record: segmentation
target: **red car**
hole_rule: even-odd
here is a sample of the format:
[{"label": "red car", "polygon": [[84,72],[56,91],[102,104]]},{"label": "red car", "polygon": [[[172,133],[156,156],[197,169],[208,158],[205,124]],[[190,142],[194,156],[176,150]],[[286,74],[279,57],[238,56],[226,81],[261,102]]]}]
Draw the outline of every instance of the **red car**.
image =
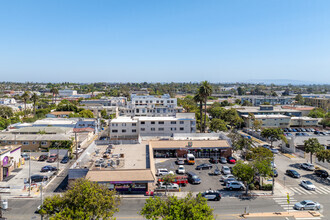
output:
[{"label": "red car", "polygon": [[236,159],[233,157],[230,156],[228,157],[227,158],[228,163],[233,164],[237,163],[236,162]]},{"label": "red car", "polygon": [[56,161],[58,159],[58,155],[56,154],[51,154],[48,159],[47,162],[51,163]]}]

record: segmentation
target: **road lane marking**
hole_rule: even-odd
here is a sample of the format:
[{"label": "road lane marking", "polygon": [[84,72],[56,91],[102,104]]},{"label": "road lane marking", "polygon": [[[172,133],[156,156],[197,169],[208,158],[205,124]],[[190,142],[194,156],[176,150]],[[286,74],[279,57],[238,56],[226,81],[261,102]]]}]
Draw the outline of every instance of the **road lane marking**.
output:
[{"label": "road lane marking", "polygon": [[302,194],[293,188],[289,189],[293,191],[293,192],[299,194],[300,195]]}]

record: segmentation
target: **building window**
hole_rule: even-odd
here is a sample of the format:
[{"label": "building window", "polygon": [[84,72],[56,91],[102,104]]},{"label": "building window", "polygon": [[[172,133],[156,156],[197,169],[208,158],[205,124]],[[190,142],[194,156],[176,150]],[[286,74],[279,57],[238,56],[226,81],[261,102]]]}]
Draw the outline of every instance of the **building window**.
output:
[{"label": "building window", "polygon": [[126,129],[122,129],[122,133],[126,133]]},{"label": "building window", "polygon": [[155,128],[151,128],[151,131],[155,131]]},{"label": "building window", "polygon": [[136,126],[136,123],[132,123],[132,126]]},{"label": "building window", "polygon": [[176,121],[171,121],[171,124],[176,124]]},{"label": "building window", "polygon": [[140,123],[144,125],[146,123],[144,121],[140,121],[142,122]]},{"label": "building window", "polygon": [[13,142],[9,141],[8,140],[8,144],[11,144]]},{"label": "building window", "polygon": [[164,131],[164,128],[158,128],[158,131]]},{"label": "building window", "polygon": [[175,126],[174,128],[171,128],[171,131],[176,131],[176,130]]},{"label": "building window", "polygon": [[37,143],[34,141],[31,143],[34,145]]},{"label": "building window", "polygon": [[126,123],[122,123],[122,126],[126,126]]},{"label": "building window", "polygon": [[182,127],[180,127],[180,131],[183,131],[185,129]]},{"label": "building window", "polygon": [[145,131],[145,128],[141,128],[141,131]]},{"label": "building window", "polygon": [[136,133],[136,129],[134,129],[133,128],[132,133]]},{"label": "building window", "polygon": [[184,121],[180,121],[180,124],[184,124]]},{"label": "building window", "polygon": [[155,124],[154,120],[153,122],[152,120],[151,124]]},{"label": "building window", "polygon": [[23,141],[22,144],[25,145],[29,145],[29,142],[27,142]]},{"label": "building window", "polygon": [[42,141],[41,144],[42,145],[47,145],[47,142],[46,141]]},{"label": "building window", "polygon": [[164,124],[164,121],[159,121],[158,124]]},{"label": "building window", "polygon": [[119,131],[117,130],[112,130],[112,133],[117,133]]}]

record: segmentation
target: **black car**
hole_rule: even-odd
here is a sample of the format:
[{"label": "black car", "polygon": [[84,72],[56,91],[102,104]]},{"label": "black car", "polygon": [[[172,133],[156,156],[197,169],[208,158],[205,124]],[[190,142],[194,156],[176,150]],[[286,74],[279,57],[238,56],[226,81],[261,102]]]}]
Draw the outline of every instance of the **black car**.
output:
[{"label": "black car", "polygon": [[48,155],[43,155],[39,156],[38,162],[39,161],[46,161],[48,159]]},{"label": "black car", "polygon": [[197,170],[212,169],[212,165],[210,164],[201,164],[197,166],[196,169]]},{"label": "black car", "polygon": [[207,200],[211,200],[218,201],[221,199],[221,194],[217,191],[213,190],[209,190],[207,191],[206,191],[202,193],[201,192],[201,196],[207,199]]},{"label": "black car", "polygon": [[211,157],[210,159],[210,163],[215,163],[216,165],[219,161],[220,160],[216,157]]},{"label": "black car", "polygon": [[201,179],[194,173],[192,172],[188,172],[186,173],[188,177],[188,182],[192,184],[199,184],[201,183]]},{"label": "black car", "polygon": [[316,170],[314,171],[315,175],[316,175],[320,177],[325,178],[329,177],[329,175],[327,171],[325,170]]},{"label": "black car", "polygon": [[57,169],[57,168],[53,166],[48,165],[46,166],[45,166],[41,168],[41,172],[43,172],[56,171]]},{"label": "black car", "polygon": [[48,179],[48,177],[43,175],[37,175],[39,174],[36,175],[32,175],[31,178],[31,182],[33,183],[47,181]]},{"label": "black car", "polygon": [[62,162],[59,162],[64,164],[69,162],[69,157],[68,156],[64,156],[61,161]]},{"label": "black car", "polygon": [[286,174],[291,177],[296,178],[300,178],[300,175],[297,171],[293,170],[286,170]]}]

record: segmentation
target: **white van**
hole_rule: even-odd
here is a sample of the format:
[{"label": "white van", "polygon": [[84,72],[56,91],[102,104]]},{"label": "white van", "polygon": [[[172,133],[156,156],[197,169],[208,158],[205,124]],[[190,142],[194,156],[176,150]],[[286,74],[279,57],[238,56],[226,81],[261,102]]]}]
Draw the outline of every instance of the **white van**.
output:
[{"label": "white van", "polygon": [[190,164],[195,164],[195,156],[192,154],[187,154],[186,157],[187,163]]},{"label": "white van", "polygon": [[157,176],[161,176],[171,174],[175,175],[174,174],[174,172],[173,171],[169,171],[165,168],[159,168],[161,169],[157,169],[157,173],[156,174]]}]

